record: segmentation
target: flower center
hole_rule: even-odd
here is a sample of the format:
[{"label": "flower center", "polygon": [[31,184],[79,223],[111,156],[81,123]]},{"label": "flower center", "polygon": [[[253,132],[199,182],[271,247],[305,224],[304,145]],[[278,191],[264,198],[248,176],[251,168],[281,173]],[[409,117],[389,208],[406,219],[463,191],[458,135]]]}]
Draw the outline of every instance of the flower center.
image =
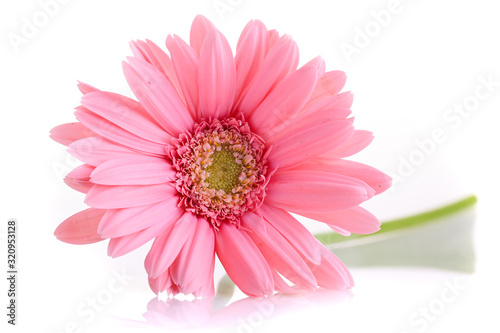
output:
[{"label": "flower center", "polygon": [[236,163],[235,158],[229,147],[225,146],[219,151],[215,151],[212,155],[212,164],[206,168],[206,170],[209,176],[206,180],[210,188],[217,190],[223,190],[227,193],[230,193],[235,186],[239,183],[239,179],[242,169],[240,164]]},{"label": "flower center", "polygon": [[240,215],[249,210],[254,210],[259,206],[265,195],[266,173],[267,169],[265,156],[263,152],[265,147],[262,139],[250,131],[247,123],[237,119],[231,118],[222,121],[216,120],[210,123],[203,121],[197,124],[192,133],[184,134],[174,140],[169,148],[170,156],[177,172],[176,187],[181,195],[181,202],[187,210],[207,218],[217,227],[223,219],[237,224]]}]

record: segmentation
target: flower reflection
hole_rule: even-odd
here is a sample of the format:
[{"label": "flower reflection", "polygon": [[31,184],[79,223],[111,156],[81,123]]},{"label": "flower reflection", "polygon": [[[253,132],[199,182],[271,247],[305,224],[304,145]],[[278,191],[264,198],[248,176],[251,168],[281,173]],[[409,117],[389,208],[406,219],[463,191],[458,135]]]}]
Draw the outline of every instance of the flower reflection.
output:
[{"label": "flower reflection", "polygon": [[147,304],[147,312],[143,315],[148,324],[168,329],[207,328],[237,328],[238,332],[250,331],[263,324],[265,320],[320,305],[342,303],[350,300],[352,296],[351,291],[336,291],[320,289],[313,292],[299,292],[292,294],[276,294],[272,297],[262,298],[253,298],[249,297],[240,299],[220,308],[221,303],[225,303],[231,295],[218,295],[212,298],[188,300],[180,300],[176,298],[168,298],[165,302],[155,297]]},{"label": "flower reflection", "polygon": [[187,300],[181,300],[174,298],[170,298],[165,301],[162,301],[155,297],[147,304],[147,312],[143,315],[147,322],[156,326],[160,326],[173,329],[177,329],[199,327],[204,325],[210,322],[212,309],[212,298],[196,299],[191,301]]}]

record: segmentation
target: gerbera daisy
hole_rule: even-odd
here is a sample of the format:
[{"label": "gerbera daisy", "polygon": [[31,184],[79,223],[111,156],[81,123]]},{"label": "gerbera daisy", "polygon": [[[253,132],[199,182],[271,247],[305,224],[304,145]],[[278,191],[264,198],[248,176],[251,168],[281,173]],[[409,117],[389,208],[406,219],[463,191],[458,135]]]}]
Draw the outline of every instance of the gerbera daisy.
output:
[{"label": "gerbera daisy", "polygon": [[365,148],[372,140],[372,133],[353,129],[353,118],[349,118],[352,95],[348,92],[340,93],[347,77],[340,71],[325,72],[325,63],[319,56],[298,69],[299,55],[297,45],[289,36],[267,29],[261,21],[250,21],[241,33],[234,58],[229,42],[205,17],[197,16],[192,25],[189,45],[176,35],[167,37],[168,54],[149,40],[131,43],[133,54],[123,65],[125,77],[137,100],[79,83],[83,98],[75,113],[78,122],[56,126],[51,133],[52,139],[69,146],[69,153],[85,163],[69,173],[64,181],[71,187],[86,194],[85,201],[89,208],[66,219],[55,231],[56,238],[69,243],[84,244],[109,239],[108,254],[113,257],[121,256],[154,239],[144,263],[153,292],[183,293],[198,296],[214,296],[213,272],[216,255],[235,284],[248,296],[263,296],[300,289],[346,289],[353,286],[352,277],[339,259],[319,242],[291,213],[324,222],[340,233],[372,233],[379,229],[379,220],[358,205],[391,186],[389,177],[372,167],[343,159]]}]

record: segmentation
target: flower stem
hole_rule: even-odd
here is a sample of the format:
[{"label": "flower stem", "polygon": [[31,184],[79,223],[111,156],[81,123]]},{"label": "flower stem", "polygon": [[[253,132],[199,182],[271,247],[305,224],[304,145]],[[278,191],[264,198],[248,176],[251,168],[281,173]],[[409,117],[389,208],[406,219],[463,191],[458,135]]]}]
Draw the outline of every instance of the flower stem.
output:
[{"label": "flower stem", "polygon": [[326,245],[362,238],[389,232],[422,225],[429,223],[437,219],[445,217],[456,213],[472,206],[477,202],[476,196],[472,195],[468,197],[440,208],[422,213],[408,217],[382,222],[380,230],[374,234],[366,235],[353,234],[349,237],[343,236],[335,232],[328,232],[314,235],[320,242]]}]

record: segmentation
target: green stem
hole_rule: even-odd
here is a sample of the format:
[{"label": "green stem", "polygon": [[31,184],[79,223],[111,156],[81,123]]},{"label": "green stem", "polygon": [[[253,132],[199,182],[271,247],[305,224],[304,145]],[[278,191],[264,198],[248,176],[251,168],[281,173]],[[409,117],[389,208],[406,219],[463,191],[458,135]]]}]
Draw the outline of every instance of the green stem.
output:
[{"label": "green stem", "polygon": [[343,236],[335,232],[331,232],[316,234],[315,237],[322,243],[326,245],[356,239],[362,238],[389,232],[426,224],[432,222],[432,221],[458,212],[474,205],[477,201],[476,196],[472,195],[464,199],[440,208],[408,217],[383,222],[379,231],[374,234],[366,235],[353,234],[348,237]]}]

